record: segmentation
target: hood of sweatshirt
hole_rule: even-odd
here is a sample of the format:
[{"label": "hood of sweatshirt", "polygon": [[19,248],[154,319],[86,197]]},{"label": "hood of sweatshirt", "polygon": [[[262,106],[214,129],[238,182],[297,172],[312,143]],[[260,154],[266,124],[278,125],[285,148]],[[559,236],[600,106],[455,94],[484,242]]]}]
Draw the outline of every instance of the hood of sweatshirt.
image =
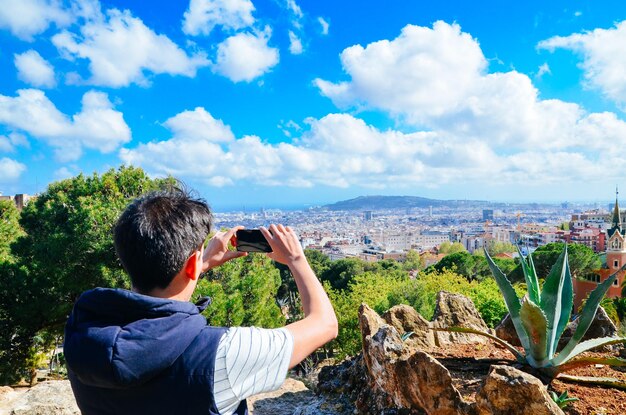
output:
[{"label": "hood of sweatshirt", "polygon": [[75,305],[66,325],[64,351],[68,367],[84,384],[107,388],[126,388],[143,384],[156,376],[175,362],[207,324],[206,319],[200,313],[211,302],[207,297],[196,304],[188,302],[152,297],[125,290],[97,288],[83,293]]}]

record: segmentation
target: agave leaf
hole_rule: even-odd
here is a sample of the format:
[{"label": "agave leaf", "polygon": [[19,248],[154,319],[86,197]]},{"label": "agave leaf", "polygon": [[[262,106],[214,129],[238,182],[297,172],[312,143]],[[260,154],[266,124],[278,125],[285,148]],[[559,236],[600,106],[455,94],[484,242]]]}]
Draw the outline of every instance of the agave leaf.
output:
[{"label": "agave leaf", "polygon": [[593,320],[600,302],[617,277],[617,274],[626,267],[626,264],[597,286],[595,290],[593,290],[587,299],[579,318],[579,322],[571,339],[555,359],[555,362],[560,362],[556,365],[563,363],[574,356],[569,356],[587,331]]},{"label": "agave leaf", "polygon": [[534,264],[532,261],[532,257],[530,253],[526,259],[522,253],[518,245],[516,245],[520,259],[520,261],[528,290],[528,294],[531,301],[536,304],[540,304],[540,292],[539,283],[534,266]]},{"label": "agave leaf", "polygon": [[545,281],[541,295],[541,308],[544,312],[547,320],[547,353],[549,358],[553,357],[560,337],[570,319],[573,302],[573,286],[568,261],[567,245],[554,265]]},{"label": "agave leaf", "polygon": [[618,379],[605,377],[596,377],[578,376],[566,375],[562,374],[558,376],[558,380],[564,380],[584,384],[590,384],[595,385],[606,386],[622,390],[626,390],[626,383],[623,381]]},{"label": "agave leaf", "polygon": [[483,336],[493,340],[509,350],[515,357],[518,362],[523,363],[527,363],[526,358],[513,346],[509,343],[489,333],[477,329],[455,326],[444,328],[433,328],[430,330],[438,331],[457,332],[462,333],[475,334]]},{"label": "agave leaf", "polygon": [[530,350],[530,341],[526,332],[521,322],[520,315],[521,303],[512,285],[505,275],[494,262],[485,248],[485,256],[497,284],[503,296],[512,321],[521,344],[527,352]]},{"label": "agave leaf", "polygon": [[607,358],[585,357],[578,357],[580,358],[575,358],[555,368],[555,373],[560,373],[568,371],[577,368],[591,365],[600,364],[611,366],[626,366],[626,360],[621,358],[613,357]]},{"label": "agave leaf", "polygon": [[565,348],[553,361],[553,365],[558,367],[562,365],[570,360],[576,356],[584,352],[598,347],[603,346],[620,343],[626,343],[626,337],[605,337],[601,338],[596,338],[587,340],[581,343],[576,345],[572,350],[565,353]]},{"label": "agave leaf", "polygon": [[547,321],[545,315],[539,306],[534,303],[526,296],[522,302],[520,313],[520,318],[524,328],[530,339],[530,348],[528,351],[535,361],[541,364],[547,357],[546,347],[547,343]]}]

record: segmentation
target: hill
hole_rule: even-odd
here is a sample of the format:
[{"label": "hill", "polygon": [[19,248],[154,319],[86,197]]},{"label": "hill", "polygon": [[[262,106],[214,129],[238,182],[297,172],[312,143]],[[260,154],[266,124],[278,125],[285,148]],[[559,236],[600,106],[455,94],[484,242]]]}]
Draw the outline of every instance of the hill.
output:
[{"label": "hill", "polygon": [[474,201],[444,200],[432,199],[414,196],[361,196],[356,198],[338,202],[324,206],[326,208],[330,210],[377,210],[396,209],[419,208],[424,208],[442,206],[457,207],[462,205],[467,206],[471,205],[484,206],[489,202],[481,201]]}]

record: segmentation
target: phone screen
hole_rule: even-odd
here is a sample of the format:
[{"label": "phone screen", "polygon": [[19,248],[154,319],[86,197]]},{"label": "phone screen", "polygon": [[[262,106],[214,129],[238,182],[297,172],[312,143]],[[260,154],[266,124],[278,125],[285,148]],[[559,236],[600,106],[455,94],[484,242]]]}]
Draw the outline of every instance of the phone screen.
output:
[{"label": "phone screen", "polygon": [[264,236],[259,229],[243,229],[236,232],[237,245],[236,247],[237,251],[252,252],[273,252],[269,244]]}]

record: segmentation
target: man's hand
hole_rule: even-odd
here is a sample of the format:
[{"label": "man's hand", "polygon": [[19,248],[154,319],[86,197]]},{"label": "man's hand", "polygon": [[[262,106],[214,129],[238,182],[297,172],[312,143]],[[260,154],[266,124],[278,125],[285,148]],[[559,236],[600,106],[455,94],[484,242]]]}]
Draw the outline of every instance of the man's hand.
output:
[{"label": "man's hand", "polygon": [[267,254],[272,260],[289,266],[295,262],[302,260],[306,260],[301,244],[294,230],[290,226],[276,225],[272,224],[269,231],[264,227],[259,227],[271,247],[273,252]]},{"label": "man's hand", "polygon": [[229,242],[234,246],[236,243],[235,235],[236,231],[245,228],[242,226],[238,226],[232,228],[226,232],[217,232],[208,242],[203,254],[203,259],[202,272],[205,272],[210,269],[221,265],[229,260],[247,255],[247,252],[232,251],[228,249]]}]

